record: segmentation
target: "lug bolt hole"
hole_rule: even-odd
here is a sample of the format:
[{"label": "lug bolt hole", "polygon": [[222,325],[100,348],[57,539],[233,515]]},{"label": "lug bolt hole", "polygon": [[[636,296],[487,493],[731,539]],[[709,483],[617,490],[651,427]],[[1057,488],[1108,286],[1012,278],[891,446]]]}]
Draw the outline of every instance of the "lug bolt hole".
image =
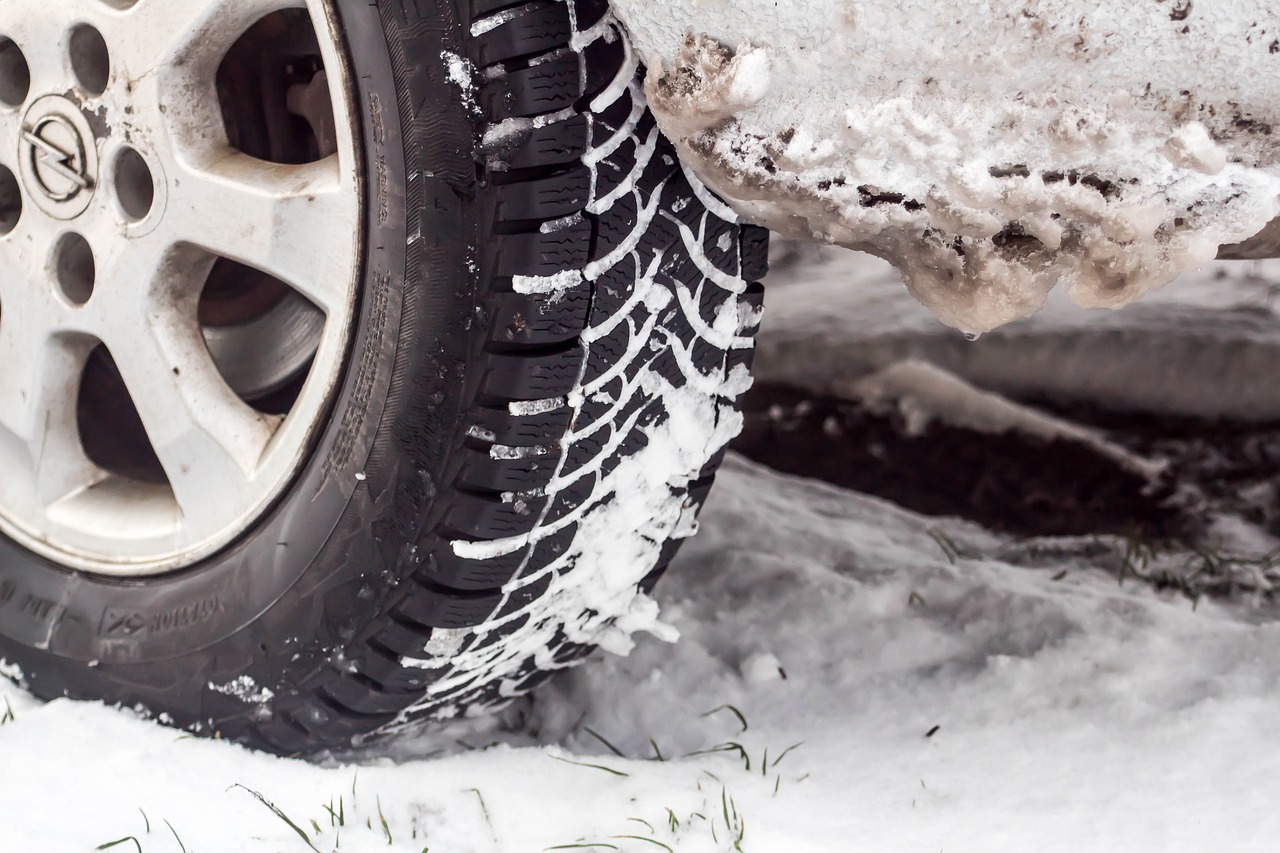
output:
[{"label": "lug bolt hole", "polygon": [[12,107],[22,106],[30,91],[30,70],[25,58],[18,46],[11,39],[0,37],[0,102]]},{"label": "lug bolt hole", "polygon": [[0,164],[0,236],[8,234],[16,227],[22,212],[22,200],[18,180],[12,171]]},{"label": "lug bolt hole", "polygon": [[124,214],[132,222],[137,222],[146,218],[153,206],[155,194],[154,178],[145,160],[134,148],[125,147],[117,156],[115,161],[114,176],[117,199]]},{"label": "lug bolt hole", "polygon": [[69,45],[72,68],[81,86],[90,94],[94,96],[100,95],[105,91],[110,73],[110,62],[108,49],[104,39],[97,29],[89,25],[81,24],[72,31]]},{"label": "lug bolt hole", "polygon": [[63,294],[68,300],[77,305],[84,305],[93,294],[96,273],[94,257],[88,242],[79,234],[72,232],[63,236],[56,245],[54,262],[57,281]]}]

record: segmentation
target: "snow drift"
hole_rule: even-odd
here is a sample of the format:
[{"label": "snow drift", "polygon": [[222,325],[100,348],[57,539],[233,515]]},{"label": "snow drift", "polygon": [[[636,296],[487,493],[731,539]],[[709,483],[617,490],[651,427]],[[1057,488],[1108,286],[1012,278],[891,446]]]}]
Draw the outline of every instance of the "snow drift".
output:
[{"label": "snow drift", "polygon": [[1268,0],[1194,5],[1186,0],[1109,1],[1049,0],[1032,6],[1013,0],[936,3],[890,0],[708,3],[685,0],[619,0],[614,4],[650,66],[647,90],[653,111],[689,166],[745,216],[782,232],[873,252],[902,269],[910,291],[949,324],[975,335],[1035,312],[1058,281],[1085,307],[1120,307],[1214,258],[1221,246],[1251,239],[1280,213],[1280,156],[1271,129],[1280,119],[1280,14]]},{"label": "snow drift", "polygon": [[[818,853],[1005,850],[1266,851],[1274,849],[1280,754],[1264,746],[1279,737],[1277,625],[1208,601],[1199,607],[1133,582],[1122,587],[1081,548],[1046,549],[1038,565],[1001,555],[1007,544],[970,524],[919,517],[877,500],[774,474],[731,456],[706,512],[705,528],[658,593],[684,640],[674,647],[643,637],[630,657],[602,656],[548,686],[527,706],[518,731],[470,732],[466,750],[444,739],[403,743],[386,759],[320,766],[247,752],[232,744],[191,738],[99,705],[61,700],[42,706],[1,680],[0,751],[0,850],[74,852],[128,837],[144,851],[194,851],[384,851],[466,853],[531,853],[551,848],[698,853]],[[260,793],[303,830],[306,841],[244,788]],[[940,540],[962,551],[949,558]]]}]

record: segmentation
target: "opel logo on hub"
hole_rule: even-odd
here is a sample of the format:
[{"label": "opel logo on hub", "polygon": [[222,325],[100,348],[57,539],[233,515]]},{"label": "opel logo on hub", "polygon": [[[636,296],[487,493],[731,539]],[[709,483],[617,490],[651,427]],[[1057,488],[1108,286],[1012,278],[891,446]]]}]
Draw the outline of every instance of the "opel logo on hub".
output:
[{"label": "opel logo on hub", "polygon": [[21,124],[19,162],[22,180],[35,204],[51,217],[66,221],[78,217],[88,208],[95,191],[99,168],[98,141],[80,105],[67,97],[51,95],[38,99],[28,110]]},{"label": "opel logo on hub", "polygon": [[69,201],[82,191],[91,188],[91,181],[85,173],[84,145],[77,129],[70,121],[59,115],[49,115],[41,119],[30,129],[23,132],[22,139],[28,146],[32,169],[38,188],[50,199],[57,202]]}]

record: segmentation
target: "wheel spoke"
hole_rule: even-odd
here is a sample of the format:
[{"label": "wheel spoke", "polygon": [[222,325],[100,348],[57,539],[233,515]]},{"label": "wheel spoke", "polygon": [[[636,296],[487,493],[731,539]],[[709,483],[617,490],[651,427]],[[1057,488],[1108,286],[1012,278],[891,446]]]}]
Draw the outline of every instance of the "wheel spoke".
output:
[{"label": "wheel spoke", "polygon": [[256,412],[236,396],[220,377],[197,330],[186,323],[156,322],[155,318],[143,333],[106,341],[187,523],[197,529],[217,529],[244,506],[251,492],[254,473],[279,421]]},{"label": "wheel spoke", "polygon": [[[44,507],[99,480],[104,474],[87,459],[80,441],[77,420],[78,389],[86,360],[95,343],[91,337],[72,332],[56,333],[67,324],[66,309],[40,292],[52,285],[41,277],[21,272],[20,257],[28,254],[12,243],[0,252],[0,363],[0,442],[5,445],[7,463],[24,468],[2,472],[10,481],[8,495],[33,507]],[[26,232],[13,232],[7,240],[21,239]]]},{"label": "wheel spoke", "polygon": [[131,75],[138,76],[166,67],[181,66],[181,75],[191,79],[212,80],[213,71],[229,47],[253,24],[269,13],[289,8],[306,8],[305,0],[140,0],[131,9],[115,17],[108,25],[112,31],[104,34]]},{"label": "wheel spoke", "polygon": [[47,391],[41,412],[43,416],[29,445],[33,460],[37,498],[46,506],[86,488],[106,476],[85,454],[80,437],[77,418],[78,382],[92,346],[91,341],[59,342],[47,350],[41,385]]},{"label": "wheel spoke", "polygon": [[47,409],[61,396],[74,398],[78,372],[67,355],[66,340],[55,337],[45,310],[47,306],[36,298],[27,298],[23,290],[39,288],[44,282],[29,282],[12,275],[0,256],[0,311],[0,364],[5,366],[0,372],[0,426],[27,444],[31,443],[41,431]]},{"label": "wheel spoke", "polygon": [[85,361],[94,344],[90,338],[47,335],[38,325],[24,323],[22,303],[9,307],[0,325],[0,362],[16,369],[0,370],[0,426],[10,447],[21,447],[28,462],[34,500],[41,506],[46,506],[101,479],[103,473],[87,459],[81,445],[77,422],[77,405],[79,385]]},{"label": "wheel spoke", "polygon": [[233,152],[203,170],[193,171],[182,177],[166,212],[167,232],[176,243],[188,243],[259,270],[286,282],[327,314],[345,310],[351,288],[350,271],[356,237],[351,230],[355,204],[354,194],[343,185],[337,156],[300,166],[274,164]]}]

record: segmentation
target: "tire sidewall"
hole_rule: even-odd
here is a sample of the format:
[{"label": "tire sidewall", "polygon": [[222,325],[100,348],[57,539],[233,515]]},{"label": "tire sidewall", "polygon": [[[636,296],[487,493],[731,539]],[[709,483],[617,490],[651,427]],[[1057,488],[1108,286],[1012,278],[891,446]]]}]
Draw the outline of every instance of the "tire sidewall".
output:
[{"label": "tire sidewall", "polygon": [[[336,0],[331,10],[355,88],[352,97],[363,165],[364,243],[354,338],[334,401],[305,467],[276,506],[233,546],[201,564],[178,573],[139,580],[122,581],[67,571],[0,537],[0,658],[23,669],[38,694],[94,695],[105,698],[125,692],[118,681],[126,666],[130,682],[173,681],[173,660],[201,652],[208,661],[227,643],[220,668],[244,668],[250,655],[261,666],[279,626],[304,624],[297,614],[323,590],[345,583],[353,570],[352,542],[369,533],[398,491],[403,465],[390,424],[401,415],[391,409],[422,405],[392,392],[405,379],[401,341],[448,341],[460,318],[447,310],[406,310],[408,283],[425,292],[464,292],[471,286],[452,267],[435,271],[407,262],[408,183],[402,117],[403,80],[397,81],[386,28],[387,5]],[[443,194],[433,200],[437,219],[452,223],[453,254],[464,258],[475,251],[463,237],[473,230],[466,205]],[[450,140],[474,140],[474,129],[464,109],[446,109],[438,118]],[[440,402],[435,417],[447,422],[450,395],[418,383],[414,393]],[[442,389],[449,383],[445,365],[466,355],[441,351],[435,378]],[[165,664],[152,678],[139,668],[147,664]],[[199,679],[214,664],[196,663],[192,670]],[[277,626],[270,630],[247,630],[264,620]]]}]

